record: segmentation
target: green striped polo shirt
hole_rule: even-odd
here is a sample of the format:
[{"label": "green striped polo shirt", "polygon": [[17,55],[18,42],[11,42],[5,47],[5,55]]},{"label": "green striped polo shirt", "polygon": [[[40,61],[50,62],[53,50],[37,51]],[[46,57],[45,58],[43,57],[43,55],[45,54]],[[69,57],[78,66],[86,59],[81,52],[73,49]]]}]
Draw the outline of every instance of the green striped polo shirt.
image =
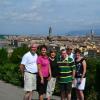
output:
[{"label": "green striped polo shirt", "polygon": [[65,83],[72,82],[73,78],[72,77],[72,71],[75,70],[75,65],[73,61],[73,59],[68,57],[68,58],[65,59],[57,62],[58,64],[58,70],[59,68],[58,75],[58,79],[59,83]]}]

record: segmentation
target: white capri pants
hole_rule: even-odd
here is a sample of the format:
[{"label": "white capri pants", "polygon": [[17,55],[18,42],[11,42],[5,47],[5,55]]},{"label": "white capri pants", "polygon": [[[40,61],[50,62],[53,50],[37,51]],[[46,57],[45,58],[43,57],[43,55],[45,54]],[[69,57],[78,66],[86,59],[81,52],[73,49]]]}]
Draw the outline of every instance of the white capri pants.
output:
[{"label": "white capri pants", "polygon": [[81,82],[80,84],[80,82],[81,78],[75,78],[73,85],[72,83],[72,87],[73,87],[79,90],[84,90],[85,89],[86,79],[87,78],[83,78]]},{"label": "white capri pants", "polygon": [[54,78],[52,77],[50,81],[48,81],[46,94],[46,97],[52,96],[52,95],[54,91],[56,82],[56,78]]}]

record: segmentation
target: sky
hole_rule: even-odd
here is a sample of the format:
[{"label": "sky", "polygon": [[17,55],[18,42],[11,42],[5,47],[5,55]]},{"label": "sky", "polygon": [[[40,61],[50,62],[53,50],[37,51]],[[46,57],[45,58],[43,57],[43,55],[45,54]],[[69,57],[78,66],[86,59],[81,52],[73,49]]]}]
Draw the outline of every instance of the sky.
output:
[{"label": "sky", "polygon": [[93,29],[95,30],[99,30],[100,24],[100,0],[0,0],[0,34],[48,34],[48,30],[51,25],[52,29],[52,33],[55,34],[62,34],[78,30],[89,30]]}]

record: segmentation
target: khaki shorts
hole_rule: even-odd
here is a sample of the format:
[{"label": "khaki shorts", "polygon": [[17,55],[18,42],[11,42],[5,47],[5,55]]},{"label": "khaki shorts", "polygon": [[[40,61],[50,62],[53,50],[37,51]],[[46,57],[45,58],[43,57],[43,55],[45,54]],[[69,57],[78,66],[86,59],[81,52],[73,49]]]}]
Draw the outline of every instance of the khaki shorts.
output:
[{"label": "khaki shorts", "polygon": [[36,80],[37,82],[36,74],[32,74],[32,73],[25,72],[24,75],[24,89],[25,91],[29,91],[36,90]]}]

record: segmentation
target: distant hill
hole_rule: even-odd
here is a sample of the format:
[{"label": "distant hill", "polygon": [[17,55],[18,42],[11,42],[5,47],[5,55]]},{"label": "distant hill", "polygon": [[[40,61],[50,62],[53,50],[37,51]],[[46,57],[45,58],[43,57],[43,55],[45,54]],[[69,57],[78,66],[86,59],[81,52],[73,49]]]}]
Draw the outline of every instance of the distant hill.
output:
[{"label": "distant hill", "polygon": [[[60,32],[62,33],[58,32],[60,33],[52,33],[52,35],[62,35],[75,36],[79,36],[86,35],[91,33],[91,29],[86,29],[82,30],[77,30],[71,31],[64,33]],[[24,34],[25,33],[21,34],[19,33],[13,34],[2,34],[0,35],[0,39],[4,39],[5,38],[4,35],[17,35],[15,36],[20,35],[33,36],[46,36],[49,34],[47,33],[46,33],[40,32],[42,33],[38,33],[39,34],[37,35],[37,33],[34,33],[32,34],[33,33],[27,34],[28,33]],[[95,34],[95,35],[99,35],[100,37],[100,29],[93,29],[93,30]]]},{"label": "distant hill", "polygon": [[[91,33],[91,30],[74,30],[76,31],[72,31],[68,32],[69,35],[85,35]],[[100,29],[95,29],[97,30],[93,30],[95,34],[95,35],[99,35],[100,37]],[[67,34],[68,33],[66,33],[66,34]]]}]

